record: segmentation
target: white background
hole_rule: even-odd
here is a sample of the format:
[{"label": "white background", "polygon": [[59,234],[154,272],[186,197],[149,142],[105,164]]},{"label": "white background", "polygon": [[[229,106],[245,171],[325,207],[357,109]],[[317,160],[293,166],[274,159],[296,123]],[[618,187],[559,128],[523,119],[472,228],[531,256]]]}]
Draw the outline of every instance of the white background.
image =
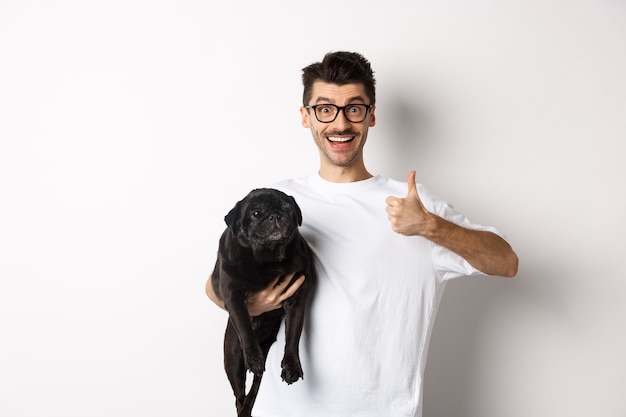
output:
[{"label": "white background", "polygon": [[624,258],[625,213],[626,71],[626,4],[623,0],[441,1],[262,1],[29,1],[0,0],[0,417],[234,416],[233,398],[223,370],[221,347],[226,315],[204,297],[204,282],[213,265],[224,214],[250,189],[279,179],[307,174],[317,169],[318,157],[309,132],[300,126],[301,68],[332,50],[358,50],[371,60],[378,80],[377,125],[371,129],[365,157],[370,171],[404,180],[412,168],[421,181],[475,221],[497,227],[506,234],[520,258],[520,274],[513,281],[481,276],[449,284],[433,334],[425,387],[425,417],[626,416],[626,316]]}]

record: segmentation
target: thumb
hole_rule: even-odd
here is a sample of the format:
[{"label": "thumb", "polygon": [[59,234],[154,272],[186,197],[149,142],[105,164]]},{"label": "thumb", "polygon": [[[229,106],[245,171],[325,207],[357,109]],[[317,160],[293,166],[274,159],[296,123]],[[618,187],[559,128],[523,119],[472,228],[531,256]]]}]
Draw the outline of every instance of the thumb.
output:
[{"label": "thumb", "polygon": [[408,188],[407,198],[408,197],[416,196],[418,195],[415,181],[416,171],[414,170],[409,173],[407,180]]}]

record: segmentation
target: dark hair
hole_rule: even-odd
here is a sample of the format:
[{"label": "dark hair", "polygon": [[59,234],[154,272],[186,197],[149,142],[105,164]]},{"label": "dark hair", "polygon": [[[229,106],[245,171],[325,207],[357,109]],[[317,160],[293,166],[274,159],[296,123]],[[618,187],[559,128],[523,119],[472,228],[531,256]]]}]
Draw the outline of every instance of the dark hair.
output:
[{"label": "dark hair", "polygon": [[340,52],[330,52],[325,55],[323,60],[303,68],[302,80],[304,89],[303,94],[303,105],[308,105],[312,95],[312,91],[313,83],[317,81],[339,85],[354,84],[362,84],[369,99],[371,104],[375,104],[375,84],[374,73],[368,60],[359,53],[339,51]]}]

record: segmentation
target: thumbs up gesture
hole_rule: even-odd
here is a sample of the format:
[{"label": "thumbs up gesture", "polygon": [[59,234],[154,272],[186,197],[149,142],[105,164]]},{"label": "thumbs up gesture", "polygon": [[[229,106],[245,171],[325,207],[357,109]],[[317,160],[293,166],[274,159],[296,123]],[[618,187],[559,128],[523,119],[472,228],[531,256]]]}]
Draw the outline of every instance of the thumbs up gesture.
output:
[{"label": "thumbs up gesture", "polygon": [[408,189],[407,195],[403,198],[391,196],[386,198],[386,209],[391,226],[393,231],[406,236],[420,235],[425,236],[434,226],[435,216],[426,210],[421,201],[418,194],[415,181],[415,171],[411,171],[407,179]]}]

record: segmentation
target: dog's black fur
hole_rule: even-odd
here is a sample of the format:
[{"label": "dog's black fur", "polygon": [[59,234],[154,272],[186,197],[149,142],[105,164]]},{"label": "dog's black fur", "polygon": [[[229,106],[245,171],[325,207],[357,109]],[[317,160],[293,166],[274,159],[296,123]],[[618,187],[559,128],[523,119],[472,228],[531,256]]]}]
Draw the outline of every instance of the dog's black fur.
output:
[{"label": "dog's black fur", "polygon": [[[298,229],[302,222],[302,214],[294,198],[278,190],[267,188],[252,189],[225,217],[227,227],[220,239],[217,259],[212,275],[212,284],[216,295],[222,299],[229,314],[224,343],[224,361],[225,369],[235,395],[238,417],[250,416],[265,368],[265,363],[270,346],[275,342],[283,315],[286,323],[286,342],[284,356],[281,363],[283,380],[290,385],[303,376],[299,355],[299,344],[312,285],[316,280],[311,251]],[[294,272],[298,276],[304,273],[305,281],[292,297],[283,302],[282,308],[254,317],[249,316],[246,304],[248,294],[264,289],[277,277],[283,277]],[[246,373],[248,369],[255,375],[248,395],[245,391]]]}]

